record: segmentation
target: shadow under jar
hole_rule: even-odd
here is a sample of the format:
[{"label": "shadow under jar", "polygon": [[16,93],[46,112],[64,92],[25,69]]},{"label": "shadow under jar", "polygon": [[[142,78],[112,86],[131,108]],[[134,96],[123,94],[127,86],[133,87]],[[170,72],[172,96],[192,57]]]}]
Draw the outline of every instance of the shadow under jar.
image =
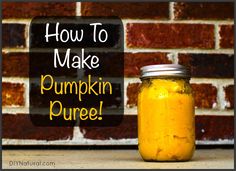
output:
[{"label": "shadow under jar", "polygon": [[194,102],[191,87],[189,83],[190,78],[190,74],[188,69],[180,65],[169,64],[167,65],[150,65],[141,68],[141,77],[142,83],[138,97],[138,142],[139,152],[145,161],[186,161],[192,158],[195,148],[195,125]]}]

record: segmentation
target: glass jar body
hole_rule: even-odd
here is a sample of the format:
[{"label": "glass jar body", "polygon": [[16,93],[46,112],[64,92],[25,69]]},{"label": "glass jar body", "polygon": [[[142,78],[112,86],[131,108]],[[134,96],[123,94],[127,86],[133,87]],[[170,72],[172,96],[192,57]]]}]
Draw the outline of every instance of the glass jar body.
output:
[{"label": "glass jar body", "polygon": [[176,78],[162,78],[155,77],[151,78],[146,78],[142,80],[142,84],[138,96],[138,141],[139,151],[143,159],[147,161],[186,161],[192,158],[195,148],[195,125],[194,102],[190,85],[188,79]]}]

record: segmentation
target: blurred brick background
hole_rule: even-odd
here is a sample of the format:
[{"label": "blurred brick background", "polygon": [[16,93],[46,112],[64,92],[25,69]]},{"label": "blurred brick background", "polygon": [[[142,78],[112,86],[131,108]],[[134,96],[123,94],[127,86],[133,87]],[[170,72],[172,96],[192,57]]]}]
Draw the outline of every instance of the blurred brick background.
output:
[{"label": "blurred brick background", "polygon": [[[46,3],[32,2],[28,3],[16,2],[2,2],[3,27],[2,74],[3,74],[2,93],[3,145],[20,144],[76,144],[80,145],[89,144],[137,144],[137,92],[140,84],[139,75],[139,70],[142,65],[156,64],[177,63],[189,66],[191,67],[192,77],[191,83],[195,93],[196,117],[196,132],[197,144],[233,144],[234,140],[234,46],[234,12],[233,3],[229,2],[221,3],[183,3],[179,2],[131,3],[94,3],[90,2],[82,3]],[[99,128],[77,127],[73,128],[37,127],[33,126],[29,118],[29,96],[28,78],[29,25],[33,16],[76,16],[117,16],[121,17],[124,25],[125,33],[125,101],[126,105],[125,114],[125,118],[120,126],[111,128]]]}]

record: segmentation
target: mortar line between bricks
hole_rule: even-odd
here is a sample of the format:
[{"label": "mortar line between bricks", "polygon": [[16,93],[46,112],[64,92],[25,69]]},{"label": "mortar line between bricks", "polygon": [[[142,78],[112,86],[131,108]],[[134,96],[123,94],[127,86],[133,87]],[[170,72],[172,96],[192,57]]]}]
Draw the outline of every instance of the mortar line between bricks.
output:
[{"label": "mortar line between bricks", "polygon": [[[199,108],[195,109],[195,115],[198,116],[206,115],[215,116],[234,116],[234,110],[230,109],[224,109],[226,110],[220,109],[222,110],[212,109],[197,109]],[[29,108],[27,107],[7,107],[3,106],[2,109],[2,114],[13,114],[11,115],[20,114],[29,114]],[[137,106],[130,108],[126,106],[124,111],[124,115],[137,115]],[[216,113],[218,114],[215,114]]]},{"label": "mortar line between bricks", "polygon": [[[123,46],[125,47],[124,52],[127,53],[152,52],[169,53],[188,53],[211,54],[234,54],[234,50],[232,49],[157,49],[139,48],[127,48],[126,45],[126,38],[125,36],[124,41],[125,45]],[[2,52],[7,53],[27,53],[29,52],[29,48],[4,48],[3,47]],[[125,32],[124,34],[126,34]]]},{"label": "mortar line between bricks", "polygon": [[[227,109],[223,110],[217,109],[212,109],[196,108],[195,111],[195,115],[198,116],[234,116],[234,110],[230,109],[231,110]],[[123,115],[137,115],[137,106],[134,106],[130,108],[126,106],[125,111],[124,109],[125,114]]]},{"label": "mortar line between bricks", "polygon": [[215,49],[220,49],[220,45],[219,47],[220,42],[219,29],[219,25],[217,24],[214,25],[215,28],[214,29],[215,43]]},{"label": "mortar line between bricks", "polygon": [[29,78],[23,77],[2,77],[2,82],[17,83],[21,83],[28,84],[29,82]]},{"label": "mortar line between bricks", "polygon": [[193,53],[204,54],[202,53],[211,54],[234,54],[234,50],[232,49],[156,49],[140,48],[129,48],[125,49],[125,52],[135,53],[142,52],[161,52],[166,53],[164,52],[169,53],[173,52],[180,53]]},{"label": "mortar line between bricks", "polygon": [[28,53],[29,52],[29,48],[2,48],[2,52],[7,53]]},{"label": "mortar line between bricks", "polygon": [[127,88],[129,83],[127,81],[126,82],[124,78],[124,106],[126,106],[128,100],[127,95]]},{"label": "mortar line between bricks", "polygon": [[[178,24],[176,23],[183,24],[215,24],[232,25],[234,24],[234,21],[232,20],[172,20],[162,19],[158,20],[154,19],[122,19],[122,21],[125,21],[127,23],[161,23]],[[31,22],[32,18],[27,18],[29,19],[23,18],[16,19],[11,18],[9,19],[3,19],[2,22],[4,24],[8,24],[6,23],[13,24],[29,24]],[[77,10],[76,11],[77,13]]]},{"label": "mortar line between bricks", "polygon": [[145,23],[162,24],[160,23],[167,24],[212,24],[210,25],[218,24],[229,25],[233,25],[234,23],[234,21],[232,20],[163,20],[141,19],[123,19],[121,20],[126,22],[124,23]]},{"label": "mortar line between bricks", "polygon": [[176,2],[169,2],[169,15],[170,21],[173,21],[174,19],[174,3]]},{"label": "mortar line between bricks", "polygon": [[173,63],[174,63],[174,55],[176,55],[172,52],[173,53],[168,53],[166,54],[166,58]]},{"label": "mortar line between bricks", "polygon": [[14,114],[12,115],[19,114],[29,114],[29,108],[27,107],[11,107],[13,106],[9,107],[11,106],[8,107],[2,106],[2,114]]},{"label": "mortar line between bricks", "polygon": [[77,126],[73,128],[73,137],[71,141],[75,141],[76,142],[82,139],[86,139],[85,138],[83,134],[83,132],[81,132],[80,128]]},{"label": "mortar line between bricks", "polygon": [[29,28],[30,28],[29,24],[26,24],[25,29],[25,41],[26,49],[29,49]]},{"label": "mortar line between bricks", "polygon": [[178,53],[176,52],[171,52],[170,54],[174,55],[172,57],[173,59],[172,60],[173,64],[178,64]]},{"label": "mortar line between bricks", "polygon": [[217,94],[217,101],[220,109],[225,109],[223,108],[228,107],[226,106],[227,102],[225,98],[225,93],[223,89],[225,89],[222,87],[226,87],[220,84],[218,84],[217,91],[218,89]]},{"label": "mortar line between bricks", "polygon": [[29,88],[30,90],[29,85],[29,81],[28,81],[24,84],[25,90],[24,96],[25,98],[25,107],[28,108],[30,107],[30,101],[29,103],[30,99],[30,92]]},{"label": "mortar line between bricks", "polygon": [[213,140],[196,140],[196,144],[199,145],[216,145],[225,144],[223,145],[227,144],[229,145],[232,144],[233,146],[234,142],[234,139],[230,140],[232,139],[220,139],[216,140],[215,141]]},{"label": "mortar line between bricks", "polygon": [[24,92],[23,96],[24,100],[24,107],[28,107],[29,105],[29,96],[28,92],[29,92],[28,88],[28,84],[24,83],[23,88],[24,86]]},{"label": "mortar line between bricks", "polygon": [[127,36],[127,23],[126,22],[122,20],[124,30],[123,34],[124,32],[124,52],[125,52],[127,48],[128,50],[126,38]]},{"label": "mortar line between bricks", "polygon": [[76,16],[81,16],[81,2],[76,2]]},{"label": "mortar line between bricks", "polygon": [[12,18],[10,19],[4,19],[2,20],[2,24],[30,24],[30,23],[32,19],[33,18],[28,19],[20,18],[18,19]]},{"label": "mortar line between bricks", "polygon": [[[137,145],[138,143],[138,139],[136,138],[131,138],[113,139],[99,140],[85,139],[87,138],[80,139],[76,141],[72,139],[71,141],[69,138],[65,140],[61,139],[62,140],[48,140],[50,141],[45,140],[27,139],[15,139],[3,138],[2,140],[2,144],[5,145],[29,145],[41,145],[45,144],[49,146],[52,145],[66,145],[64,144],[71,145],[84,145],[85,143],[88,145],[95,145],[93,144],[100,145]],[[210,145],[210,144],[214,145],[219,144],[217,145],[224,144],[234,145],[234,140],[232,139],[221,139],[219,140],[196,140],[196,144],[199,145],[206,145],[204,144]]]},{"label": "mortar line between bricks", "polygon": [[223,86],[234,85],[234,79],[232,78],[191,78],[190,83],[198,83],[196,84],[206,83],[213,84],[215,86],[219,85]]},{"label": "mortar line between bricks", "polygon": [[179,53],[176,53],[175,58],[175,64],[179,64]]},{"label": "mortar line between bricks", "polygon": [[129,138],[115,139],[109,138],[111,139],[101,140],[94,140],[85,138],[76,140],[72,139],[68,139],[70,138],[63,140],[64,139],[56,140],[48,140],[50,141],[44,140],[26,139],[13,139],[3,138],[2,144],[5,145],[13,145],[17,144],[17,145],[21,144],[32,145],[38,145],[45,144],[50,146],[51,145],[86,145],[95,145],[93,144],[100,145],[137,145],[137,138]]}]

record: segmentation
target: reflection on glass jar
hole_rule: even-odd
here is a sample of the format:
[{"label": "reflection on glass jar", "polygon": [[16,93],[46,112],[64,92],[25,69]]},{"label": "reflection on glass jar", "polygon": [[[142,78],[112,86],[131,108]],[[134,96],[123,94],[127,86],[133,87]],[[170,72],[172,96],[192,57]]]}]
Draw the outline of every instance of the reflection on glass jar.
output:
[{"label": "reflection on glass jar", "polygon": [[180,65],[149,65],[141,68],[141,77],[142,83],[138,97],[138,139],[139,151],[142,157],[146,161],[186,161],[192,158],[195,148],[195,126],[194,103],[192,92],[189,82],[190,76],[189,71],[184,67]]}]

